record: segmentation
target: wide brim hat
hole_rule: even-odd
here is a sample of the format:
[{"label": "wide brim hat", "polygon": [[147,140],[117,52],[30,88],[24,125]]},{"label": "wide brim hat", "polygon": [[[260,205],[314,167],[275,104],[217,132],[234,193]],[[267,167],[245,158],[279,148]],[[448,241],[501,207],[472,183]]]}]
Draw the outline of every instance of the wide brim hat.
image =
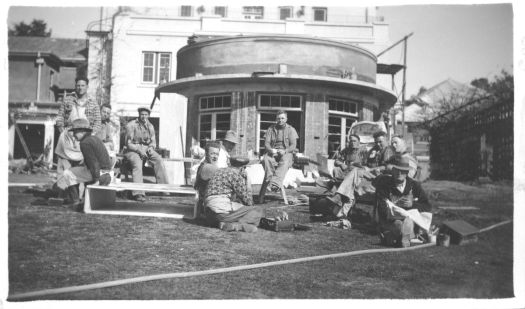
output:
[{"label": "wide brim hat", "polygon": [[401,171],[409,171],[410,169],[409,162],[409,158],[405,156],[399,155],[397,155],[393,158],[392,163],[392,167],[393,169],[397,169]]},{"label": "wide brim hat", "polygon": [[235,131],[229,130],[226,132],[225,139],[224,137],[223,141],[228,141],[235,144],[239,144],[238,143],[237,133]]},{"label": "wide brim hat", "polygon": [[231,166],[238,167],[240,167],[248,164],[250,160],[248,158],[244,157],[236,156],[238,157],[230,157],[230,162]]},{"label": "wide brim hat", "polygon": [[145,107],[140,107],[139,109],[138,107],[138,112],[140,115],[140,112],[145,111],[149,113],[147,114],[151,114],[151,110],[149,108]]},{"label": "wide brim hat", "polygon": [[83,118],[78,118],[80,119],[77,119],[72,122],[72,126],[70,129],[70,130],[75,131],[86,131],[91,132],[92,130],[92,129],[88,120]]}]

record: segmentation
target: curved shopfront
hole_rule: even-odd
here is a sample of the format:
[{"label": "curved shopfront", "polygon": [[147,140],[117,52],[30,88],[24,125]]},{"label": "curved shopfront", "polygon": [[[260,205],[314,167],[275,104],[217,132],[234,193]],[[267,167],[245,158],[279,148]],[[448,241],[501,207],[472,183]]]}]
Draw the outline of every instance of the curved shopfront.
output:
[{"label": "curved shopfront", "polygon": [[185,46],[178,53],[177,80],[161,85],[156,89],[156,93],[178,93],[188,98],[187,115],[187,152],[192,144],[199,143],[203,146],[206,140],[223,138],[228,129],[238,131],[241,141],[237,148],[237,153],[245,153],[250,150],[261,152],[264,147],[264,132],[275,120],[275,111],[286,110],[288,114],[288,123],[295,127],[300,137],[298,144],[299,150],[312,157],[317,153],[332,154],[344,141],[346,133],[355,120],[376,120],[395,103],[397,97],[393,93],[376,85],[376,57],[368,51],[355,46],[329,40],[295,36],[240,36],[207,40]]}]

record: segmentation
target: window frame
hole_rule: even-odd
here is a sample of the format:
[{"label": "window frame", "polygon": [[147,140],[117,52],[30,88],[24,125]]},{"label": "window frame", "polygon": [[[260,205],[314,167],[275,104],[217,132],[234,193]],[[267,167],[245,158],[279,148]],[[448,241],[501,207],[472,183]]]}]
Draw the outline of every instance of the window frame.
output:
[{"label": "window frame", "polygon": [[[293,16],[293,6],[280,6],[279,9],[279,19],[282,20],[286,20],[288,18],[292,18]],[[282,19],[282,14],[283,10],[287,10],[289,11],[289,15],[287,17],[283,18]]]},{"label": "window frame", "polygon": [[[181,5],[180,8],[180,14],[178,14],[182,17],[193,17],[193,6],[189,5]],[[184,11],[185,9],[189,9],[189,15],[184,15]]]},{"label": "window frame", "polygon": [[[261,147],[261,113],[274,112],[279,110],[283,110],[289,112],[303,112],[304,103],[305,99],[304,94],[292,93],[288,93],[262,92],[256,94],[257,98],[257,102],[256,129],[256,138],[255,151],[261,154],[260,150],[265,147],[262,145]],[[280,107],[270,106],[261,106],[261,100],[262,96],[278,96],[299,97],[299,107],[286,107],[278,106]],[[298,131],[301,131],[304,125],[304,116],[301,121],[299,128],[295,128],[298,132],[298,134],[302,134]],[[300,136],[297,142],[298,142],[297,148],[301,149],[303,140],[303,137]]]},{"label": "window frame", "polygon": [[[227,13],[227,6],[215,6],[214,9],[214,14],[217,15],[221,16],[222,18],[226,18],[228,14]],[[223,14],[219,14],[217,13],[217,9],[222,9],[224,10]]]},{"label": "window frame", "polygon": [[[254,19],[256,20],[260,19],[264,19],[264,6],[243,6],[242,9],[242,14],[244,17],[244,19]],[[260,12],[256,11],[260,9]]]},{"label": "window frame", "polygon": [[[327,7],[314,7],[312,8],[313,12],[313,21],[316,22],[327,22],[327,15],[328,11]],[[324,13],[324,20],[316,20],[316,11],[323,11]]]},{"label": "window frame", "polygon": [[[160,83],[160,74],[161,70],[160,63],[161,58],[164,54],[169,56],[169,64],[167,68],[168,70],[168,77],[166,82],[169,82],[171,78],[172,68],[172,52],[148,51],[142,51],[141,56],[141,73],[140,80],[142,84],[156,85]],[[144,72],[145,68],[152,68],[152,81],[148,81],[144,80]],[[144,62],[146,54],[153,54],[153,66],[145,66]]]},{"label": "window frame", "polygon": [[[200,96],[197,98],[199,114],[198,119],[198,131],[197,135],[199,143],[202,146],[201,142],[203,142],[201,138],[201,117],[207,115],[211,115],[211,121],[210,140],[217,140],[217,114],[228,114],[230,119],[229,121],[231,126],[232,97],[233,99],[232,93],[217,93],[215,94],[208,94]],[[214,98],[217,97],[230,97],[230,107],[224,107],[202,108],[201,105],[202,99]]]},{"label": "window frame", "polygon": [[[348,118],[352,118],[355,122],[359,121],[359,108],[360,102],[356,100],[346,98],[334,97],[328,97],[327,101],[329,105],[328,108],[328,126],[330,126],[330,117],[335,117],[341,120],[339,125],[340,131],[338,135],[340,135],[339,141],[340,145],[340,150],[346,147],[346,142],[348,137],[347,122]],[[349,103],[355,105],[355,113],[341,111],[330,109],[330,102],[334,100],[339,101],[344,101]],[[328,129],[328,137],[327,152],[330,157],[334,154],[330,152],[330,135],[336,135],[331,133]]]}]

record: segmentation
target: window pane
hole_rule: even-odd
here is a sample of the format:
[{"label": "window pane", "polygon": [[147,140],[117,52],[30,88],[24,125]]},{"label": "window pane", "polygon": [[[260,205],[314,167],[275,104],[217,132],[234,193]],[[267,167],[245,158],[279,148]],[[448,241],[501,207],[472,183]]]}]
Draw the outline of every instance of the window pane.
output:
[{"label": "window pane", "polygon": [[231,97],[229,96],[224,96],[223,99],[223,107],[227,108],[231,108]]},{"label": "window pane", "polygon": [[269,107],[270,105],[270,97],[266,95],[261,95],[260,100],[261,107],[262,106]]},{"label": "window pane", "polygon": [[154,53],[144,53],[144,66],[147,66],[152,67],[154,63]]},{"label": "window pane", "polygon": [[326,21],[326,8],[315,8],[314,11],[314,21]]},{"label": "window pane", "polygon": [[281,99],[281,106],[284,107],[291,107],[290,98],[290,96],[282,96]]},{"label": "window pane", "polygon": [[280,18],[281,20],[285,20],[287,18],[291,17],[291,8],[280,8]]},{"label": "window pane", "polygon": [[187,16],[185,17],[192,16],[192,6],[181,6],[181,16]]},{"label": "window pane", "polygon": [[298,108],[302,107],[300,105],[300,98],[296,96],[292,96],[291,99],[291,107],[294,108]]},{"label": "window pane", "polygon": [[145,66],[143,73],[143,81],[148,82],[152,82],[153,80],[153,68],[146,68]]},{"label": "window pane", "polygon": [[226,7],[222,6],[217,6],[219,7],[215,7],[215,15],[220,15],[222,17],[226,17]]},{"label": "window pane", "polygon": [[279,101],[280,97],[278,96],[271,96],[271,103],[270,103],[272,107],[280,107],[280,99]]}]

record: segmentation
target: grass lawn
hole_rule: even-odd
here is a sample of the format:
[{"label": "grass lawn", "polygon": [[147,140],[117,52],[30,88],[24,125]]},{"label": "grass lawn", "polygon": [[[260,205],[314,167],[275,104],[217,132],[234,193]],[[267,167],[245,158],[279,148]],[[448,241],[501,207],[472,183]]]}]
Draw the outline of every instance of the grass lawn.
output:
[{"label": "grass lawn", "polygon": [[[377,236],[355,229],[346,230],[325,226],[320,222],[311,222],[307,206],[284,207],[274,200],[266,204],[270,216],[284,209],[294,221],[307,223],[313,226],[311,230],[283,234],[259,229],[256,233],[229,233],[178,219],[122,216],[88,215],[60,207],[35,204],[36,197],[22,188],[9,188],[9,294],[166,273],[203,270],[367,249],[383,248],[378,244]],[[369,298],[505,298],[513,296],[513,240],[512,223],[481,234],[478,242],[460,246],[426,248],[412,251],[346,257],[205,276],[154,281],[50,296],[44,299],[106,300],[119,299],[261,299],[269,298],[292,299],[331,298],[344,299]],[[471,185],[444,181],[430,181],[423,184],[436,208],[435,220],[462,219],[481,228],[512,218],[513,210],[512,184]],[[440,209],[449,206],[464,206],[480,208],[476,210]],[[180,197],[151,197],[179,202],[192,202]]]}]

